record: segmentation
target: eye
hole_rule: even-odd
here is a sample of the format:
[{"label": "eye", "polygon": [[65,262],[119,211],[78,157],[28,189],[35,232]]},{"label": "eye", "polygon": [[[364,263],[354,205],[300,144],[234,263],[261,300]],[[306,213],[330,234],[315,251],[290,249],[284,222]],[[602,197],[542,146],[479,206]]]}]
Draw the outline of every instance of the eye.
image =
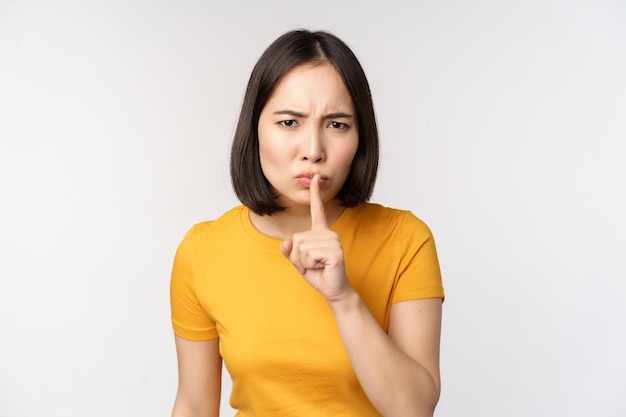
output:
[{"label": "eye", "polygon": [[284,120],[279,122],[280,125],[286,127],[294,127],[297,125],[297,121],[295,120]]},{"label": "eye", "polygon": [[350,127],[346,124],[341,122],[333,121],[329,123],[328,127],[335,129],[340,129],[344,130],[349,128]]}]

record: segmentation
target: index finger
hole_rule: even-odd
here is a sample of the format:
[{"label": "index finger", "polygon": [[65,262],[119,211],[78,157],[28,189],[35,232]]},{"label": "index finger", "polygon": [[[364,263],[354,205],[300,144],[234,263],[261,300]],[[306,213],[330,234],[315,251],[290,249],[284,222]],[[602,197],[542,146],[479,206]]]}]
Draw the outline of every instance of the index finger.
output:
[{"label": "index finger", "polygon": [[310,200],[311,222],[311,230],[323,230],[328,229],[327,220],[325,214],[324,207],[320,190],[320,174],[315,174],[312,179],[310,186]]}]

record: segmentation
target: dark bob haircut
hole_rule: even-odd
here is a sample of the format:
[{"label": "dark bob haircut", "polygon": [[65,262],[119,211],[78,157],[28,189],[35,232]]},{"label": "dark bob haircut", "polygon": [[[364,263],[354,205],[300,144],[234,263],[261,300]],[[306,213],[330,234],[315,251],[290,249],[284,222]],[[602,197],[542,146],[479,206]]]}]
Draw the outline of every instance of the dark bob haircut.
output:
[{"label": "dark bob haircut", "polygon": [[327,63],[332,64],[341,76],[350,95],[356,112],[359,137],[358,147],[348,176],[344,185],[337,195],[345,206],[353,207],[369,200],[373,190],[378,168],[379,154],[379,144],[378,133],[369,84],[362,68],[355,55],[345,43],[332,34],[322,31],[294,30],[286,33],[274,41],[264,52],[253,69],[244,98],[231,150],[230,172],[234,191],[241,202],[259,215],[270,215],[284,209],[277,202],[272,188],[263,173],[260,161],[258,138],[258,125],[261,112],[282,76],[295,67],[304,64],[313,65]]}]

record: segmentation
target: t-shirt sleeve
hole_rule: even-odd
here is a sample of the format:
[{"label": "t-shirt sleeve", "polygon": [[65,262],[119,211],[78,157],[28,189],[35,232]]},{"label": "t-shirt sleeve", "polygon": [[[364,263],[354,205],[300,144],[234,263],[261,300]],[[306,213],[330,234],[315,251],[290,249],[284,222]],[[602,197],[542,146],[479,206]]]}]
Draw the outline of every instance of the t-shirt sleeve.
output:
[{"label": "t-shirt sleeve", "polygon": [[189,340],[208,340],[218,337],[216,325],[207,314],[199,301],[196,290],[194,271],[194,256],[197,249],[197,227],[193,227],[187,234],[177,249],[172,270],[170,289],[171,319],[175,334]]},{"label": "t-shirt sleeve", "polygon": [[401,240],[402,244],[402,260],[400,265],[396,287],[392,299],[392,303],[425,298],[439,298],[444,299],[444,292],[438,258],[433,235],[427,225],[408,211],[404,215]]}]

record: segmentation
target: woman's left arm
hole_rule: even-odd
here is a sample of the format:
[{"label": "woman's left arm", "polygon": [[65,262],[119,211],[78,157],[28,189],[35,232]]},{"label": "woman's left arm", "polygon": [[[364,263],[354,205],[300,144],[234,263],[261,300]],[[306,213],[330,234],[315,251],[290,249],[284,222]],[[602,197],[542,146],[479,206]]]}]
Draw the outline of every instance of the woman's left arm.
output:
[{"label": "woman's left arm", "polygon": [[280,249],[307,281],[324,296],[334,313],[342,341],[359,382],[373,405],[386,417],[432,417],[440,392],[439,354],[442,308],[442,299],[432,298],[399,302],[392,305],[389,319],[388,334],[381,328],[346,277],[342,246],[338,235],[329,229],[319,189],[319,177],[315,176],[311,183],[311,230],[296,234],[282,243]]},{"label": "woman's left arm", "polygon": [[431,417],[439,398],[440,388],[439,355],[442,308],[442,300],[438,298],[406,301],[392,305],[390,314],[388,333],[384,332],[367,308],[355,290],[350,295],[331,305],[336,318],[342,341],[361,385],[376,408],[386,417]]}]

